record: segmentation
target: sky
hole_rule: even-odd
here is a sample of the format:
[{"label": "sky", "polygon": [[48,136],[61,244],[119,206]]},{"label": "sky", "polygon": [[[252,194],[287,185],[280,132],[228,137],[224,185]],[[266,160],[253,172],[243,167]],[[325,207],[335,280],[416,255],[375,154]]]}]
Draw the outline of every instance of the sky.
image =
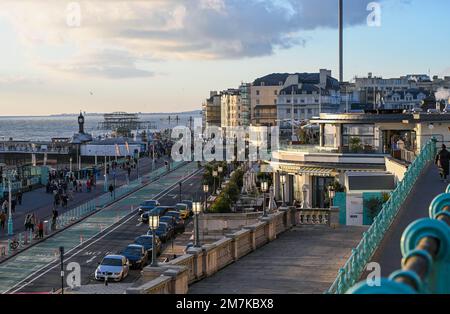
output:
[{"label": "sky", "polygon": [[[154,0],[142,1],[96,0],[76,1],[54,0],[0,0],[0,115],[41,115],[65,113],[126,111],[131,112],[175,112],[199,109],[210,91],[236,87],[242,82],[251,82],[257,78],[275,72],[317,72],[322,68],[331,69],[334,77],[338,77],[338,63],[337,0]],[[346,80],[372,72],[376,76],[391,77],[414,73],[419,73],[443,76],[450,75],[450,17],[450,0],[382,0],[374,3],[380,10],[368,11],[369,0],[345,0],[344,76]],[[379,26],[367,21],[374,15],[379,18]]]}]

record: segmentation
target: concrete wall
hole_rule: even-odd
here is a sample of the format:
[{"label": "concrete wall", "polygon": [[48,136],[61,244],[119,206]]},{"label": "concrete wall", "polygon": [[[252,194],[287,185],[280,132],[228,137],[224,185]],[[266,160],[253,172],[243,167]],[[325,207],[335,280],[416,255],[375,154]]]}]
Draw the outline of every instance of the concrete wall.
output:
[{"label": "concrete wall", "polygon": [[215,214],[211,213],[200,215],[199,223],[199,227],[200,233],[204,235],[215,234],[223,234],[228,233],[231,231],[240,229],[248,225],[256,224],[261,216],[261,213],[256,212],[254,213],[219,213]]},{"label": "concrete wall", "polygon": [[[143,269],[141,281],[134,286],[127,289],[126,294],[157,294],[164,293],[168,294],[181,293],[187,293],[189,285],[206,277],[210,277],[228,265],[236,261],[267,243],[276,239],[278,235],[288,230],[295,225],[300,223],[300,215],[295,208],[284,208],[265,218],[261,218],[257,223],[248,226],[236,232],[228,234],[220,240],[213,243],[204,245],[198,248],[190,248],[186,254],[171,261],[172,262],[162,264],[158,267],[152,267],[148,266]],[[337,216],[329,218],[334,221],[338,221],[338,212],[334,210],[333,215]]]}]

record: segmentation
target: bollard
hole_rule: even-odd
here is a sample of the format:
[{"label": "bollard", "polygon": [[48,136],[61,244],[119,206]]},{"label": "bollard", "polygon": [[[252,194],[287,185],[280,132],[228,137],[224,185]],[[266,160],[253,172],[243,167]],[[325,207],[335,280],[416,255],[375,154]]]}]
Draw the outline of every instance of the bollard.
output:
[{"label": "bollard", "polygon": [[3,245],[1,248],[1,255],[2,257],[7,255],[6,250],[6,249]]},{"label": "bollard", "polygon": [[80,244],[83,244],[84,241],[83,236],[84,235],[80,234]]}]

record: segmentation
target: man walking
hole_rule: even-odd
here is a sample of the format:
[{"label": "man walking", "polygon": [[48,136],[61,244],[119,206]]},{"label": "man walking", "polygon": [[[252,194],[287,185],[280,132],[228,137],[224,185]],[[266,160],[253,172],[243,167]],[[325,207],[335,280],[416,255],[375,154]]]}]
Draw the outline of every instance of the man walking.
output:
[{"label": "man walking", "polygon": [[437,165],[440,170],[440,175],[442,180],[446,183],[448,183],[447,178],[449,174],[450,158],[450,152],[446,150],[446,145],[443,144],[441,149],[436,156],[435,160],[435,164]]},{"label": "man walking", "polygon": [[0,215],[0,227],[2,230],[3,232],[5,228],[6,216],[6,215],[3,210],[2,212],[1,210]]}]

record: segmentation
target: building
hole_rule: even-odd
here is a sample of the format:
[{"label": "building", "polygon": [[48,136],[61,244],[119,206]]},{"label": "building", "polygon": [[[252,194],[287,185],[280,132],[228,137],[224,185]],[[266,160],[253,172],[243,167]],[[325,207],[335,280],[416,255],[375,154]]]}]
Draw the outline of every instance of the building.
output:
[{"label": "building", "polygon": [[241,118],[240,89],[228,89],[221,93],[221,128],[241,126],[242,123]]},{"label": "building", "polygon": [[210,97],[204,102],[202,110],[203,118],[203,127],[215,126],[220,127],[221,125],[221,95],[216,91],[210,91]]},{"label": "building", "polygon": [[[337,182],[345,189],[347,208],[341,222],[349,224],[371,224],[364,208],[364,198],[392,190],[405,173],[408,166],[426,143],[433,137],[445,142],[450,141],[450,114],[443,113],[429,114],[425,113],[415,114],[394,110],[389,113],[380,114],[375,112],[335,114],[323,113],[318,118],[313,118],[310,122],[319,126],[320,138],[318,145],[292,145],[283,147],[274,152],[268,168],[274,175],[276,197],[279,201],[284,193],[288,205],[294,203],[311,208],[327,208],[330,204],[327,194],[329,184]],[[280,180],[282,173],[287,176],[283,190]]]},{"label": "building", "polygon": [[251,115],[251,124],[254,126],[275,126],[277,118],[277,104],[279,91],[281,90],[286,80],[290,74],[286,73],[275,73],[256,79],[252,84],[250,89]]},{"label": "building", "polygon": [[389,93],[383,98],[382,107],[385,109],[410,109],[419,108],[423,105],[426,98],[430,96],[430,92],[422,88],[412,88],[405,90],[399,90],[393,91]]},{"label": "building", "polygon": [[322,112],[338,112],[340,105],[340,86],[338,81],[331,76],[331,71],[327,70],[320,70],[320,73],[311,73],[295,74],[288,76],[278,94],[277,101],[277,125],[288,130],[290,137],[292,136],[292,126],[298,125],[303,122],[317,116]]}]

